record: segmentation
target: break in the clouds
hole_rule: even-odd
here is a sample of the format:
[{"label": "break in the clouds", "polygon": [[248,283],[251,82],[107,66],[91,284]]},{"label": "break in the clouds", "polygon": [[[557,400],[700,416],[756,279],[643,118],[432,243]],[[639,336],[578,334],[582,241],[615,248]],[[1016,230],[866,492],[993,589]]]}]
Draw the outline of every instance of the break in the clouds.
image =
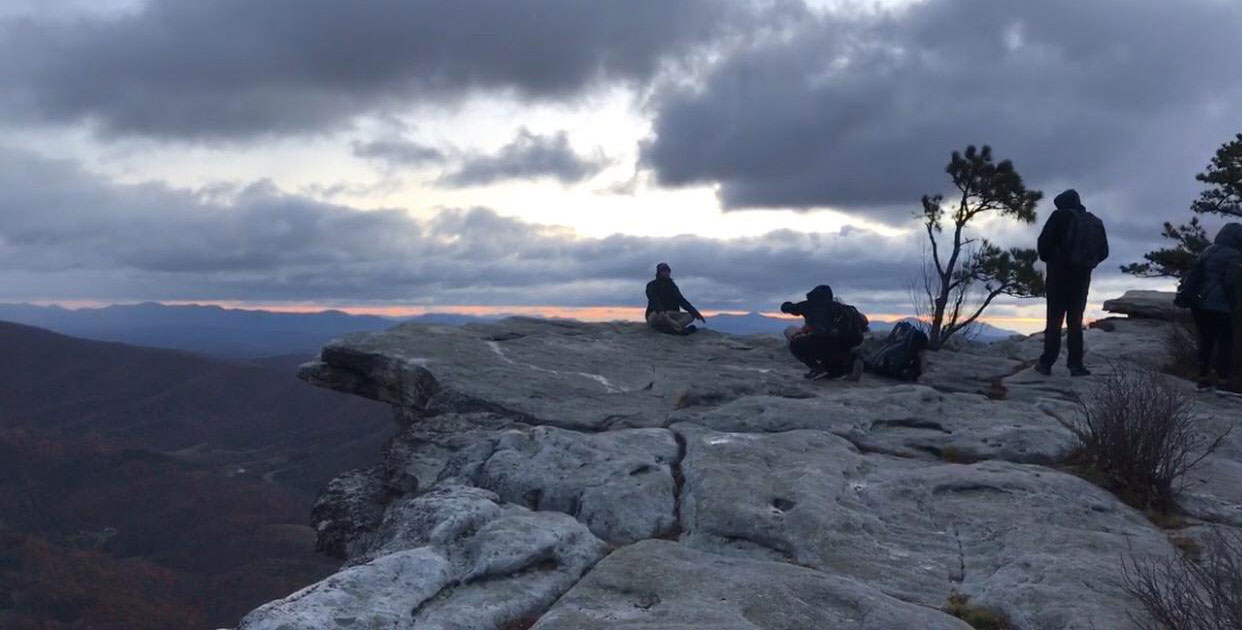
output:
[{"label": "break in the clouds", "polygon": [[594,176],[609,165],[610,161],[597,150],[594,155],[583,155],[574,150],[565,131],[540,136],[522,127],[511,141],[492,153],[456,149],[444,150],[404,138],[385,139],[353,143],[354,156],[380,161],[390,167],[407,168],[443,167],[446,171],[437,182],[449,187],[483,186],[498,182],[547,178],[566,184],[576,183]]},{"label": "break in the clouds", "polygon": [[905,296],[904,279],[913,269],[919,248],[908,239],[852,229],[836,234],[810,234],[784,230],[758,237],[718,240],[691,236],[656,238],[617,235],[601,239],[580,237],[565,228],[534,225],[484,209],[446,210],[420,220],[399,209],[365,211],[285,193],[264,182],[237,189],[181,190],[161,184],[120,185],[83,171],[74,164],[0,151],[0,299],[43,299],[272,300],[436,305],[644,305],[643,288],[658,261],[671,261],[686,289],[702,307],[769,309],[821,282],[832,282],[842,295],[873,296],[859,301],[878,305],[882,294]]},{"label": "break in the clouds", "polygon": [[[643,150],[643,160],[666,185],[717,184],[725,208],[911,208],[922,194],[944,189],[943,167],[951,149],[990,143],[1035,185],[1076,185],[1097,202],[1125,202],[1129,207],[1106,210],[1114,220],[1133,220],[1137,212],[1166,217],[1185,208],[1196,187],[1193,177],[1217,145],[1242,127],[1242,60],[1235,43],[1242,40],[1242,3],[1230,0],[926,0],[899,11],[875,14],[829,13],[807,21],[791,35],[723,58],[698,84],[654,96],[654,136]],[[1126,190],[1122,199],[1106,197]]]},{"label": "break in the clouds", "polygon": [[664,63],[716,38],[735,21],[744,4],[725,0],[633,0],[601,2],[570,0],[370,0],[360,3],[331,0],[211,0],[148,0],[136,9],[113,16],[66,20],[21,18],[0,23],[0,79],[6,87],[0,102],[11,112],[50,122],[92,122],[103,132],[169,138],[242,138],[266,134],[317,132],[341,126],[357,116],[456,97],[474,90],[508,91],[525,98],[560,99],[606,81],[642,82],[654,75]]}]

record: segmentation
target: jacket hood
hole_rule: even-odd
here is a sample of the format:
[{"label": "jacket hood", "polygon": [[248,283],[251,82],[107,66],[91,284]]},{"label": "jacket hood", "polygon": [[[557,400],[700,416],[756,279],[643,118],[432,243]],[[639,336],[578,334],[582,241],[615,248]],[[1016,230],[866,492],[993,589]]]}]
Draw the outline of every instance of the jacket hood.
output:
[{"label": "jacket hood", "polygon": [[1232,222],[1223,226],[1215,237],[1214,243],[1217,245],[1227,246],[1242,252],[1242,223]]},{"label": "jacket hood", "polygon": [[1079,193],[1073,189],[1069,189],[1057,195],[1054,199],[1054,204],[1057,209],[1085,210],[1080,198]]},{"label": "jacket hood", "polygon": [[834,298],[832,290],[830,286],[825,284],[826,285],[819,285],[806,294],[807,301],[814,303],[821,302],[831,302]]}]

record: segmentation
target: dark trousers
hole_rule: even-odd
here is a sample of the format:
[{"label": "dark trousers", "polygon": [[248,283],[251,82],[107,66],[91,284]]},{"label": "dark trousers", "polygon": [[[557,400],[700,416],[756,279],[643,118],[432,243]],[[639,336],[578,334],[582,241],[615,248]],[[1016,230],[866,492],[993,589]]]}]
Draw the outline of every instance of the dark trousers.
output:
[{"label": "dark trousers", "polygon": [[1071,368],[1083,366],[1083,318],[1088,296],[1091,277],[1090,270],[1086,272],[1049,268],[1046,285],[1047,291],[1047,323],[1045,332],[1044,351],[1040,361],[1043,365],[1052,366],[1056,361],[1060,352],[1062,322],[1067,325],[1068,364]]},{"label": "dark trousers", "polygon": [[855,344],[850,344],[846,341],[825,335],[800,334],[790,339],[789,347],[792,354],[811,369],[822,369],[833,375],[843,374],[850,369],[852,361],[851,349]]},{"label": "dark trousers", "polygon": [[1227,379],[1231,376],[1234,339],[1234,323],[1231,314],[1192,308],[1192,314],[1198,331],[1200,372],[1200,376],[1207,376],[1215,361],[1214,365],[1217,375],[1223,379]]}]

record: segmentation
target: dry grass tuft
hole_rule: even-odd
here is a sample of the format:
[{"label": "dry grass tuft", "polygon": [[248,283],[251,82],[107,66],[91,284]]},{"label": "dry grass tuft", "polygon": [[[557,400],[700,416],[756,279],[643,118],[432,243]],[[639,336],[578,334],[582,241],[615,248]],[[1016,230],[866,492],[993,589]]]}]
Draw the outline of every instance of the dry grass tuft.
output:
[{"label": "dry grass tuft", "polygon": [[977,630],[1011,630],[1014,626],[1003,613],[989,608],[971,605],[968,596],[954,591],[949,597],[947,604],[942,610],[946,613],[962,620]]}]

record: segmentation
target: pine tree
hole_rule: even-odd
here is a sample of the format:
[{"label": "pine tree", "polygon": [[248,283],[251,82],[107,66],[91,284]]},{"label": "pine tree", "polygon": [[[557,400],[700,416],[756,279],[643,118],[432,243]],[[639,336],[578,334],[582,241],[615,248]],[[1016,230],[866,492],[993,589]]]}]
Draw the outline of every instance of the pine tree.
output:
[{"label": "pine tree", "polygon": [[[1242,217],[1242,134],[1237,134],[1235,138],[1219,147],[1205,171],[1196,175],[1196,180],[1208,185],[1191,205],[1191,210],[1198,215],[1213,214],[1228,217]],[[1126,264],[1121,267],[1123,272],[1143,277],[1179,277],[1187,272],[1198,256],[1211,242],[1196,216],[1187,224],[1176,227],[1166,221],[1161,235],[1175,242],[1172,247],[1155,250],[1144,255],[1146,262]]]},{"label": "pine tree", "polygon": [[[958,192],[957,199],[946,207],[943,195],[923,196],[921,216],[930,242],[931,265],[927,269],[923,287],[926,303],[921,306],[930,314],[930,347],[937,350],[953,335],[971,326],[996,297],[1003,294],[1019,297],[1035,297],[1044,294],[1044,277],[1034,266],[1039,257],[1035,250],[1015,248],[1004,250],[986,240],[968,237],[965,232],[970,221],[989,212],[1030,224],[1036,221],[1035,205],[1043,197],[1041,192],[1027,189],[1010,160],[994,163],[989,145],[978,149],[971,144],[962,154],[954,150],[946,170]],[[942,255],[939,239],[947,224],[952,228],[952,239],[946,256]]]}]

